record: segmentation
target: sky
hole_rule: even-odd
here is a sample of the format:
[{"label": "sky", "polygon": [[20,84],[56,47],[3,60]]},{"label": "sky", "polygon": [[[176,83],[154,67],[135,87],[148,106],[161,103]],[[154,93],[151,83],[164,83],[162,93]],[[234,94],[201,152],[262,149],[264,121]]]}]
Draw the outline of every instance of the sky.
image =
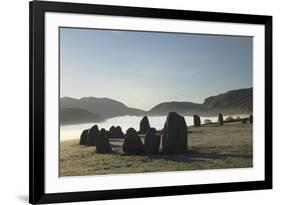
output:
[{"label": "sky", "polygon": [[95,29],[67,28],[60,28],[60,95],[77,98],[93,96],[94,97],[105,97],[120,101],[130,107],[148,110],[161,102],[186,101],[197,103],[202,103],[205,98],[235,89],[253,87],[253,55],[252,50],[253,44],[252,37],[240,36],[207,35],[193,34],[153,32],[105,30]]}]

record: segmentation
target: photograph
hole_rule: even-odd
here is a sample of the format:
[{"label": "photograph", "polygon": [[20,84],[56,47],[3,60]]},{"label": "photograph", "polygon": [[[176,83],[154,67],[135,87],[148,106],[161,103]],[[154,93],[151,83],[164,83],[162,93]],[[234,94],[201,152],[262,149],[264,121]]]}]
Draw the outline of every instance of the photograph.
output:
[{"label": "photograph", "polygon": [[132,6],[66,2],[30,1],[29,6],[29,176],[29,203],[39,204],[138,198],[273,189],[272,114],[272,31],[273,17],[259,12],[232,12],[224,8],[219,12],[207,8],[200,10],[187,10],[191,7]]},{"label": "photograph", "polygon": [[253,36],[225,35],[148,31],[100,29],[77,27],[59,27],[59,161],[59,177],[78,176],[105,175],[158,172],[193,171],[217,169],[228,169],[249,168],[253,167]]}]

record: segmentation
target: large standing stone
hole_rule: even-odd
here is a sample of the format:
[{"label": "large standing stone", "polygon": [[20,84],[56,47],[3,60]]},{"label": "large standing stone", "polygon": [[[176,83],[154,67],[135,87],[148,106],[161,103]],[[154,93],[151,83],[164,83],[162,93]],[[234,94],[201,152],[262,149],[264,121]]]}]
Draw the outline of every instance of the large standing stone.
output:
[{"label": "large standing stone", "polygon": [[147,154],[154,154],[158,153],[160,144],[160,139],[161,139],[160,135],[157,135],[150,130],[149,129],[146,133],[145,137],[144,148],[144,153]]},{"label": "large standing stone", "polygon": [[133,128],[129,128],[126,133],[125,135],[125,139],[123,145],[123,152],[127,153],[128,154],[135,154],[133,155],[142,154],[144,151],[144,147],[140,137],[138,136],[137,132]]},{"label": "large standing stone", "polygon": [[249,118],[249,122],[252,123],[253,123],[253,115],[250,115]]},{"label": "large standing stone", "polygon": [[110,136],[113,131],[114,133],[115,127],[115,126],[111,126],[109,130]]},{"label": "large standing stone", "polygon": [[83,130],[81,136],[80,135],[80,140],[79,144],[82,145],[88,145],[88,141],[87,137],[89,129],[85,129],[87,130]]},{"label": "large standing stone", "polygon": [[181,116],[175,112],[170,112],[167,117],[166,120],[162,134],[162,149],[163,153],[168,154],[176,154],[183,153],[187,151],[188,143],[188,139],[187,126],[184,117]]},{"label": "large standing stone", "polygon": [[116,137],[120,138],[124,138],[124,134],[121,127],[119,126],[117,126],[115,130],[116,134],[115,132],[116,136]]},{"label": "large standing stone", "polygon": [[106,131],[103,127],[100,132],[99,133],[99,134],[96,139],[96,152],[99,153],[108,153],[112,152],[112,148],[109,141],[109,133],[110,132]]},{"label": "large standing stone", "polygon": [[140,122],[140,132],[144,134],[145,134],[148,129],[150,129],[150,126],[149,121],[147,117],[148,116],[144,116]]},{"label": "large standing stone", "polygon": [[124,138],[124,133],[122,131],[121,127],[119,126],[116,127],[112,126],[109,131],[110,133],[110,137],[113,138]]},{"label": "large standing stone", "polygon": [[218,116],[218,123],[219,125],[223,125],[223,116],[220,112]]},{"label": "large standing stone", "polygon": [[149,129],[152,133],[157,133],[157,132],[156,128],[152,127]]},{"label": "large standing stone", "polygon": [[201,120],[199,116],[197,115],[193,115],[194,126],[197,127],[199,127],[201,124]]},{"label": "large standing stone", "polygon": [[88,141],[88,145],[91,146],[95,146],[96,142],[96,139],[99,133],[99,130],[98,125],[93,125],[95,126],[92,126],[88,132],[88,137],[87,135]]}]

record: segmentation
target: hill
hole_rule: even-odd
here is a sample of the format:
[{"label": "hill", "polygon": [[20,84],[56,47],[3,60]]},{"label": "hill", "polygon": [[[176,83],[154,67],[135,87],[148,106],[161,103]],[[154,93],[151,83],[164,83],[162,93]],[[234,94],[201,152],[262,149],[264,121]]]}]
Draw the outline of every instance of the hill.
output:
[{"label": "hill", "polygon": [[90,122],[88,120],[100,121],[114,117],[127,115],[138,116],[148,115],[153,116],[161,116],[166,115],[170,112],[173,111],[183,115],[190,115],[197,114],[203,116],[212,116],[216,115],[220,112],[227,115],[242,114],[248,114],[252,113],[253,105],[253,88],[245,88],[247,89],[232,90],[222,94],[206,98],[203,103],[181,102],[164,102],[155,106],[150,110],[146,112],[143,110],[129,107],[122,103],[112,99],[106,98],[86,97],[79,99],[64,97],[60,100],[62,122],[67,124],[72,123]]},{"label": "hill", "polygon": [[170,112],[173,111],[183,115],[191,115],[195,114],[207,116],[215,115],[221,112],[221,113],[230,115],[233,114],[248,114],[252,113],[253,105],[253,88],[245,88],[247,89],[232,90],[225,93],[214,96],[209,97],[205,99],[203,104],[198,103],[186,102],[167,102],[161,103],[152,108],[148,113],[148,115],[166,115]]},{"label": "hill", "polygon": [[246,89],[232,90],[225,93],[214,96],[213,96],[206,98],[203,104],[209,109],[227,114],[245,114],[252,113],[253,107],[253,88],[248,88]]},{"label": "hill", "polygon": [[176,112],[183,115],[191,115],[195,114],[204,115],[209,116],[207,115],[212,115],[217,114],[202,104],[195,103],[189,102],[164,102],[166,103],[161,103],[152,108],[149,112],[148,110],[148,115],[154,115],[159,116],[166,115],[170,112]]},{"label": "hill", "polygon": [[79,99],[77,99],[68,97],[65,97],[61,98],[60,103],[61,109],[73,108],[77,108],[85,110],[89,112],[94,113],[106,119],[108,118],[126,115],[135,115],[139,116],[145,114],[145,111],[139,109],[133,108],[128,107],[124,104],[115,100],[107,98],[86,97]]},{"label": "hill", "polygon": [[68,108],[66,109],[61,109],[60,112],[60,122],[62,125],[71,124],[87,123],[92,122],[99,122],[104,121],[104,118],[96,114],[94,114],[85,110],[76,108]]}]

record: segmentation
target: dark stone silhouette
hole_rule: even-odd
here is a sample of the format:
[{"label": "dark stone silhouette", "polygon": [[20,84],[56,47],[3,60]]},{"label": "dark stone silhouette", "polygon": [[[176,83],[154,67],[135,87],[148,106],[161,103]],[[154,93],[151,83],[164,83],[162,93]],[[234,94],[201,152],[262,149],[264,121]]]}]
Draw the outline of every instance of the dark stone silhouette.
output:
[{"label": "dark stone silhouette", "polygon": [[197,115],[193,115],[194,125],[195,127],[199,127],[201,124],[201,120],[199,116]]},{"label": "dark stone silhouette", "polygon": [[247,123],[247,119],[243,119],[241,120],[242,124],[246,124]]},{"label": "dark stone silhouette", "polygon": [[119,126],[117,126],[116,129],[116,135],[120,137],[120,138],[124,138],[124,134],[121,127]]},{"label": "dark stone silhouette", "polygon": [[85,129],[87,130],[83,130],[81,136],[80,135],[80,140],[79,144],[82,145],[88,145],[88,141],[87,137],[89,129]]},{"label": "dark stone silhouette", "polygon": [[137,132],[133,128],[129,128],[126,133],[125,135],[125,139],[123,145],[123,152],[128,153],[126,154],[131,154],[135,155],[142,154],[144,151],[144,147],[140,137],[138,136]]},{"label": "dark stone silhouette", "polygon": [[109,141],[109,132],[107,131],[103,128],[102,128],[99,133],[99,134],[96,138],[96,152],[99,153],[108,153],[112,152],[112,148]]},{"label": "dark stone silhouette", "polygon": [[96,142],[96,137],[98,136],[99,132],[99,130],[98,125],[94,125],[93,128],[92,126],[88,132],[87,139],[88,137],[88,145],[91,146],[95,146]]},{"label": "dark stone silhouette", "polygon": [[124,138],[124,133],[122,131],[121,127],[119,126],[116,127],[112,126],[109,131],[110,133],[110,137],[113,138]]},{"label": "dark stone silhouette", "polygon": [[149,121],[147,117],[148,116],[144,116],[140,122],[140,132],[144,134],[146,133],[146,132],[150,127]]},{"label": "dark stone silhouette", "polygon": [[144,149],[144,153],[147,154],[154,154],[158,153],[160,144],[160,135],[157,135],[150,130],[149,129],[146,133],[145,138]]},{"label": "dark stone silhouette", "polygon": [[253,123],[253,115],[250,115],[249,118],[249,122],[252,123]]},{"label": "dark stone silhouette", "polygon": [[218,123],[219,125],[223,125],[223,116],[220,112],[218,116]]},{"label": "dark stone silhouette", "polygon": [[111,126],[109,130],[110,134],[115,131],[113,131],[115,128],[115,126]]},{"label": "dark stone silhouette", "polygon": [[152,133],[157,133],[157,130],[155,128],[151,127],[150,130]]},{"label": "dark stone silhouette", "polygon": [[187,126],[184,117],[183,117],[175,112],[170,112],[167,117],[166,120],[163,131],[162,132],[162,149],[163,153],[168,154],[177,154],[184,153],[187,151],[188,143],[188,139]]}]

